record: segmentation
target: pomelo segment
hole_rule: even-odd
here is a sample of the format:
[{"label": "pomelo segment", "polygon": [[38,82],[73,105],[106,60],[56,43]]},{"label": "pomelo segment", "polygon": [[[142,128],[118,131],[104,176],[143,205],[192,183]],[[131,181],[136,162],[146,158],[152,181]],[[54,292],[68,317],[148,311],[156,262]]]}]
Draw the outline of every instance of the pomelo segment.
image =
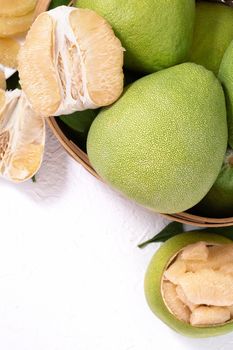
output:
[{"label": "pomelo segment", "polygon": [[233,258],[233,244],[226,245],[228,246],[223,245],[217,246],[213,246],[208,248],[209,250],[208,258],[206,261],[190,260],[185,260],[187,271],[195,272],[201,269],[219,269],[226,264],[232,262]]},{"label": "pomelo segment", "polygon": [[230,320],[230,312],[227,308],[211,306],[212,307],[204,306],[200,306],[193,311],[191,316],[190,318],[190,322],[193,326],[210,325],[222,324]]},{"label": "pomelo segment", "polygon": [[[26,40],[18,55],[18,68],[20,76],[20,83],[29,100],[32,104],[35,111],[40,111],[42,115],[48,116],[53,114],[58,108],[61,102],[62,97],[59,89],[59,85],[57,76],[53,62],[54,56],[53,57],[54,35],[54,24],[52,18],[47,13],[43,13],[36,19],[27,35]],[[26,63],[30,61],[30,65]]]},{"label": "pomelo segment", "polygon": [[4,72],[0,70],[0,88],[1,90],[5,90],[6,88],[6,81]]},{"label": "pomelo segment", "polygon": [[186,305],[187,305],[190,310],[191,311],[192,311],[197,307],[199,306],[195,304],[194,304],[189,301],[184,293],[184,292],[181,286],[179,284],[176,288],[176,292],[180,300]]},{"label": "pomelo segment", "polygon": [[208,258],[209,251],[207,247],[205,242],[197,242],[197,243],[187,246],[180,254],[180,258],[184,260],[195,260],[206,261]]},{"label": "pomelo segment", "polygon": [[20,47],[20,45],[15,39],[11,38],[0,38],[0,64],[1,64],[7,67],[13,68],[17,68],[17,57]]},{"label": "pomelo segment", "polygon": [[0,174],[7,179],[16,182],[22,182],[32,177],[38,170],[42,161],[45,141],[45,124],[43,119],[37,115],[35,113],[31,108],[24,94],[21,90],[15,89],[17,90],[5,92],[1,89],[0,100]]},{"label": "pomelo segment", "polygon": [[27,14],[32,11],[35,7],[37,2],[37,0],[0,0],[0,16],[18,17]]},{"label": "pomelo segment", "polygon": [[123,61],[122,49],[120,41],[115,37],[109,24],[103,18],[99,16],[93,11],[82,9],[80,9],[75,11],[71,12],[70,17],[71,26],[79,44],[79,48],[85,62],[86,77],[88,86],[88,91],[91,99],[96,105],[105,106],[111,104],[121,93],[123,88],[123,73],[122,69]]},{"label": "pomelo segment", "polygon": [[[36,112],[44,116],[68,114],[78,111],[97,108],[113,103],[120,95],[123,89],[123,49],[120,42],[115,36],[107,22],[93,11],[61,6],[39,16],[33,24],[26,38],[26,42],[19,54],[19,72],[21,85]],[[30,67],[25,66],[25,62],[30,62]]]},{"label": "pomelo segment", "polygon": [[233,276],[224,274],[218,271],[215,271],[211,269],[203,269],[192,273],[194,272],[188,272],[183,275],[179,278],[179,284],[182,288],[186,297],[190,301],[194,304],[203,304],[215,306],[229,306],[233,304]]},{"label": "pomelo segment", "polygon": [[163,283],[163,287],[162,291],[164,294],[164,298],[166,301],[168,307],[180,320],[185,322],[189,322],[190,316],[190,311],[188,308],[179,298],[176,291],[176,286],[170,282],[166,281]]},{"label": "pomelo segment", "polygon": [[177,260],[165,271],[164,276],[166,279],[175,284],[178,284],[179,277],[183,275],[186,271],[186,266],[185,262],[180,260]]},{"label": "pomelo segment", "polygon": [[19,17],[6,17],[0,16],[0,37],[4,37],[13,36],[17,34],[23,33],[27,31],[30,27],[33,22],[34,18],[34,11],[32,11],[27,14],[23,16]]}]

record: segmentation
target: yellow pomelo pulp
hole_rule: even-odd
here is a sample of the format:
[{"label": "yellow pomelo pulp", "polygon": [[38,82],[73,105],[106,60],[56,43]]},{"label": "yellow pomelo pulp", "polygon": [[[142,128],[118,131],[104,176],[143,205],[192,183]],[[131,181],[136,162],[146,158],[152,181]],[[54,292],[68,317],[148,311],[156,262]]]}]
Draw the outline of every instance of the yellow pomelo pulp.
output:
[{"label": "yellow pomelo pulp", "polygon": [[11,181],[18,182],[24,181],[32,177],[38,170],[41,164],[44,150],[45,138],[45,124],[44,119],[35,114],[22,91],[16,89],[13,91],[0,91],[0,175]]},{"label": "yellow pomelo pulp", "polygon": [[79,8],[87,8],[95,11],[109,22],[115,33],[121,41],[123,46],[126,50],[125,55],[125,64],[127,68],[147,73],[150,73],[185,61],[192,42],[192,40],[195,12],[195,0],[174,0],[170,1],[166,0],[148,0],[144,1],[134,0],[77,0],[75,5]]},{"label": "yellow pomelo pulp", "polygon": [[20,45],[15,39],[11,38],[0,38],[0,64],[4,65],[4,66],[13,68],[17,68],[17,57],[20,47]]},{"label": "yellow pomelo pulp", "polygon": [[193,43],[191,48],[189,57],[191,61],[204,66],[208,69],[213,71],[217,75],[221,61],[225,51],[233,38],[233,8],[222,4],[202,1],[196,3],[196,17],[194,30]]},{"label": "yellow pomelo pulp", "polygon": [[5,90],[6,88],[6,81],[4,72],[0,70],[0,88],[1,90]]},{"label": "yellow pomelo pulp", "polygon": [[164,301],[164,298],[161,291],[161,283],[164,271],[168,265],[179,252],[181,250],[188,245],[201,241],[207,242],[209,245],[214,244],[218,245],[225,244],[232,244],[232,241],[222,236],[200,231],[198,232],[192,232],[180,234],[167,240],[155,254],[150,263],[146,272],[144,285],[146,300],[152,312],[171,328],[180,333],[186,336],[200,338],[222,335],[233,330],[233,322],[226,323],[226,324],[197,327],[180,320],[170,311]]},{"label": "yellow pomelo pulp", "polygon": [[62,6],[40,15],[33,24],[26,38],[26,42],[20,51],[18,59],[19,63],[19,72],[21,85],[36,112],[44,116],[66,114],[87,109],[93,109],[113,103],[121,95],[123,88],[123,49],[120,42],[116,37],[108,23],[93,11]]},{"label": "yellow pomelo pulp", "polygon": [[198,203],[207,193],[215,181],[221,168],[227,145],[227,129],[225,99],[221,85],[212,72],[208,71],[204,67],[191,63],[185,63],[150,75],[138,80],[127,88],[124,94],[116,103],[100,112],[91,127],[88,136],[87,145],[88,155],[91,163],[97,172],[105,181],[124,194],[144,206],[163,213],[172,213],[184,211]]},{"label": "yellow pomelo pulp", "polygon": [[4,37],[11,36],[22,33],[26,32],[30,27],[34,19],[34,10],[27,14],[19,17],[6,17],[0,16],[0,37]]},{"label": "yellow pomelo pulp", "polygon": [[0,0],[0,16],[2,16],[17,17],[22,16],[30,12],[35,8],[37,1],[38,0]]}]

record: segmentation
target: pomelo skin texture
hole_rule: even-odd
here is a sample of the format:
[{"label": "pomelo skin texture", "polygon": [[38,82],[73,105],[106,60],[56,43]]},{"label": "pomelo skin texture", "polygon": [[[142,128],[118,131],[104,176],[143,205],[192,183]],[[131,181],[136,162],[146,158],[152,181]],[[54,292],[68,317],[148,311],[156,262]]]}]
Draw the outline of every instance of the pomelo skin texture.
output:
[{"label": "pomelo skin texture", "polygon": [[194,31],[193,43],[191,48],[189,57],[190,61],[200,64],[213,71],[217,75],[221,61],[225,51],[233,38],[233,8],[222,4],[210,2],[201,2],[196,4],[196,17]]},{"label": "pomelo skin texture", "polygon": [[222,83],[226,98],[227,112],[228,128],[229,138],[228,142],[232,149],[233,147],[233,41],[232,41],[226,51],[224,55],[220,66],[219,73],[218,77],[221,82]]},{"label": "pomelo skin texture", "polygon": [[233,150],[229,149],[226,154],[224,162],[222,168],[218,177],[216,181],[209,192],[203,199],[193,210],[194,213],[200,215],[210,217],[233,217]]},{"label": "pomelo skin texture", "polygon": [[224,237],[210,233],[206,233],[193,231],[191,232],[180,234],[166,241],[157,252],[156,252],[151,261],[146,272],[144,286],[146,299],[152,312],[171,328],[177,332],[190,337],[208,337],[220,335],[233,331],[233,322],[221,326],[199,327],[192,326],[189,324],[179,320],[169,312],[163,300],[161,293],[161,281],[163,273],[171,259],[183,248],[187,245],[200,241],[204,241],[210,243],[225,244],[232,243],[232,241]]},{"label": "pomelo skin texture", "polygon": [[87,147],[89,159],[97,172],[104,180],[122,193],[144,206],[162,213],[176,213],[187,209],[198,203],[207,193],[215,181],[220,171],[227,145],[227,130],[225,100],[222,88],[214,74],[203,67],[192,63],[185,63],[144,77],[129,86],[121,98],[114,104],[107,109],[103,109],[94,121],[88,134]]},{"label": "pomelo skin texture", "polygon": [[76,5],[78,7],[93,9],[108,21],[121,41],[123,46],[126,50],[125,55],[125,66],[130,69],[149,73],[184,62],[186,60],[192,41],[195,13],[195,0],[159,0],[161,1],[149,0],[144,1],[132,0],[128,1],[124,0],[77,0]]}]

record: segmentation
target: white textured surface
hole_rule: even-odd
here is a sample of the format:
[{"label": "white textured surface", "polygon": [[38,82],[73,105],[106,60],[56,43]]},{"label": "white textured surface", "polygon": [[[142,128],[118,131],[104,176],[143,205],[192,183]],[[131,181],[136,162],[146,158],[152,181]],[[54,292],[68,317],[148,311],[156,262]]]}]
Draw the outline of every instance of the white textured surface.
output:
[{"label": "white textured surface", "polygon": [[188,339],[173,332],[152,315],[144,300],[143,285],[144,272],[155,250],[155,244],[143,250],[136,248],[139,242],[155,234],[167,223],[162,217],[151,213],[126,200],[95,179],[69,157],[49,133],[45,160],[34,184],[30,181],[21,185],[14,185],[0,180],[1,204],[0,256],[0,350],[152,350],[157,349],[188,350],[231,350],[233,346],[233,335],[203,340]]}]

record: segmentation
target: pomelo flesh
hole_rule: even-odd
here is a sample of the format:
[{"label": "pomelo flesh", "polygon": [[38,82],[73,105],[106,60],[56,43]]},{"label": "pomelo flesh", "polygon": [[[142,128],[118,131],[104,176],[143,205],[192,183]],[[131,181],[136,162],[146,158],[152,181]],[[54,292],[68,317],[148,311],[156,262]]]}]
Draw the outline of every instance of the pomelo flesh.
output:
[{"label": "pomelo flesh", "polygon": [[[93,11],[65,6],[61,6],[38,16],[28,33],[25,43],[20,51],[18,58],[19,63],[18,67],[21,85],[35,111],[43,116],[70,114],[74,112],[97,108],[111,104],[119,97],[123,89],[123,49],[119,40],[114,34],[108,22]],[[30,65],[24,64],[30,61]]]},{"label": "pomelo flesh", "polygon": [[[208,244],[225,245],[231,244],[232,241],[222,236],[210,233],[205,233],[201,231],[197,232],[183,233],[171,238],[164,243],[154,255],[150,263],[146,272],[144,285],[146,300],[152,312],[171,328],[177,332],[190,337],[210,337],[224,334],[233,331],[233,323],[232,321],[228,323],[219,325],[204,325],[200,327],[200,323],[206,321],[210,322],[210,317],[221,322],[225,322],[230,317],[220,317],[220,312],[215,312],[217,309],[210,309],[210,315],[201,310],[195,312],[196,308],[191,310],[195,317],[191,318],[191,322],[199,324],[199,327],[189,324],[178,319],[167,307],[164,301],[161,289],[161,284],[163,277],[163,273],[167,266],[181,249],[184,249],[187,245],[195,243],[200,241],[204,241]],[[229,314],[224,307],[224,314],[230,315]]]}]

